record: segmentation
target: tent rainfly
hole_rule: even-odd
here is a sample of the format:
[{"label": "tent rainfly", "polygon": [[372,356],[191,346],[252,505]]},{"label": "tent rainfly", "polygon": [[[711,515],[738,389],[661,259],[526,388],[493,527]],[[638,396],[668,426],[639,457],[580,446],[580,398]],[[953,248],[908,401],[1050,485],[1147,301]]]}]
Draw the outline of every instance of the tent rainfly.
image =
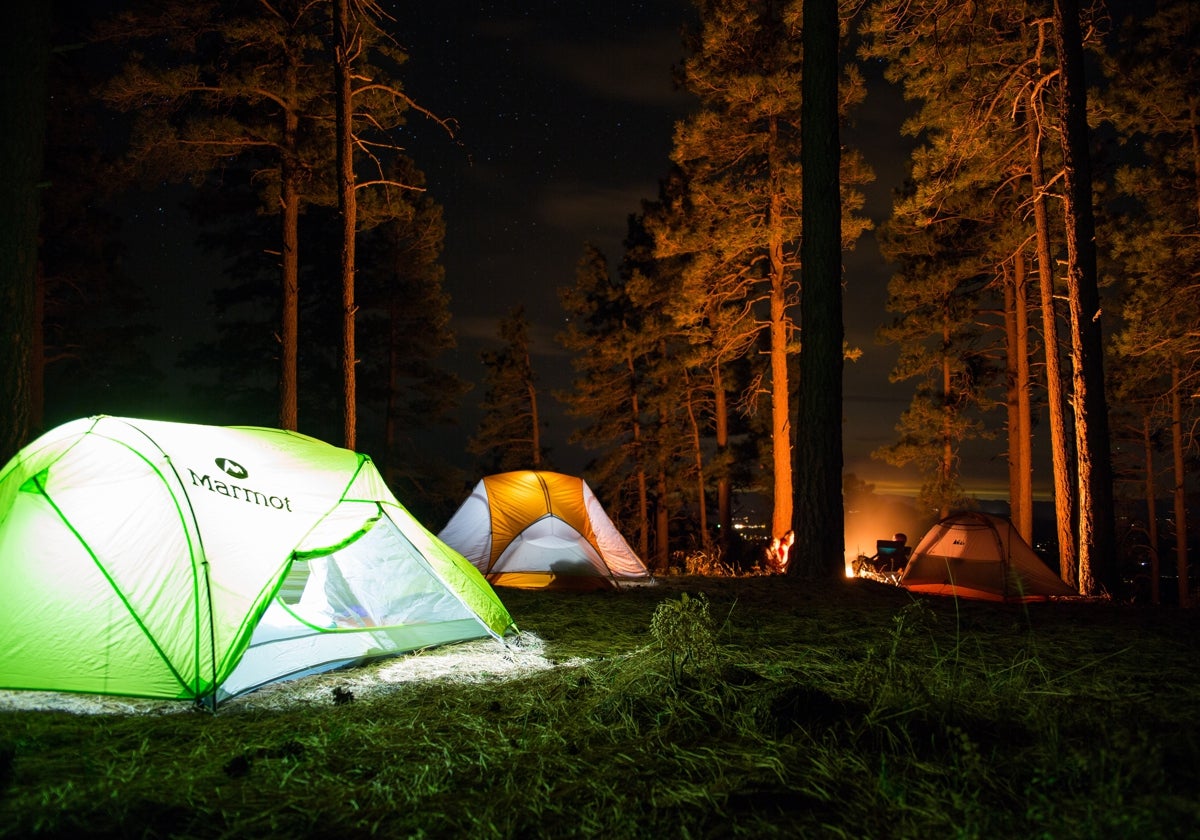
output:
[{"label": "tent rainfly", "polygon": [[464,555],[493,585],[523,588],[593,589],[618,586],[620,582],[650,579],[649,572],[621,535],[584,479],[547,471],[515,471],[483,477],[439,534],[439,538]]},{"label": "tent rainfly", "polygon": [[477,570],[418,523],[393,496],[369,457],[297,433],[260,427],[221,427],[103,416],[68,422],[27,445],[0,471],[0,573],[6,597],[0,616],[0,687],[193,700],[211,705],[271,682],[411,650],[490,636],[500,639],[515,626],[503,604]]},{"label": "tent rainfly", "polygon": [[962,512],[946,517],[931,527],[914,550],[900,577],[899,584],[911,591],[982,600],[1011,602],[1045,600],[1051,597],[1070,597],[1078,594],[1055,574],[1020,535],[1010,521],[1001,517],[975,512]]}]

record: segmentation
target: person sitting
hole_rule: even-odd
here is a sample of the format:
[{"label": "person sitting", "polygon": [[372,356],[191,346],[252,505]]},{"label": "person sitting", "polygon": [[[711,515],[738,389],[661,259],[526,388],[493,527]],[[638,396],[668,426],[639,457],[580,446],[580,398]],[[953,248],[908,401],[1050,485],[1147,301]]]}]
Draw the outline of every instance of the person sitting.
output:
[{"label": "person sitting", "polygon": [[765,545],[761,562],[761,568],[768,574],[776,574],[779,570],[779,561],[781,541],[779,537],[773,537],[771,541]]},{"label": "person sitting", "polygon": [[877,540],[877,552],[870,560],[872,566],[878,573],[891,575],[901,572],[906,564],[911,550],[907,545],[907,535],[898,531],[891,540]]},{"label": "person sitting", "polygon": [[854,575],[860,575],[867,571],[868,576],[879,577],[896,580],[906,565],[911,550],[907,545],[907,536],[903,533],[896,533],[892,540],[877,540],[876,553],[870,557],[860,554],[853,564]]},{"label": "person sitting", "polygon": [[795,539],[795,535],[794,530],[788,530],[780,540],[778,552],[778,564],[780,573],[786,573],[790,559],[790,551]]},{"label": "person sitting", "polygon": [[762,561],[762,569],[769,574],[785,574],[789,560],[789,553],[795,538],[794,531],[789,530],[781,537],[775,537],[765,545]]}]

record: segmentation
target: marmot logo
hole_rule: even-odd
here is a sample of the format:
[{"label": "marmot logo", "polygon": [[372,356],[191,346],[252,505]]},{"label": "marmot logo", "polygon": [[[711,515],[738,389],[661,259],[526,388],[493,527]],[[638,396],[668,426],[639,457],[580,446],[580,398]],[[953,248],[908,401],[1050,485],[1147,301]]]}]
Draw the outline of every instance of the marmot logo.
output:
[{"label": "marmot logo", "polygon": [[248,471],[241,465],[231,459],[223,458],[217,458],[215,461],[216,466],[226,474],[231,477],[240,480],[248,477]]}]

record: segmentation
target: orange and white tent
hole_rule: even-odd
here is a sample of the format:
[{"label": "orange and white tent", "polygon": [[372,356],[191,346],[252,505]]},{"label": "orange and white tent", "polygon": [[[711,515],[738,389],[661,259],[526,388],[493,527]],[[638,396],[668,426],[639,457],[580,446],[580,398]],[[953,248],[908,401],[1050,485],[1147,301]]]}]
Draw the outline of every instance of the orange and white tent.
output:
[{"label": "orange and white tent", "polygon": [[582,478],[547,471],[516,471],[488,476],[480,480],[440,533],[439,539],[462,554],[494,585],[522,588],[562,588],[585,589],[615,587],[624,582],[649,580],[650,573],[613,524],[589,486]]},{"label": "orange and white tent", "polygon": [[979,512],[963,512],[949,516],[935,524],[925,535],[914,550],[899,579],[899,584],[910,591],[992,601],[1033,601],[1079,595],[1047,566],[1007,519]]}]

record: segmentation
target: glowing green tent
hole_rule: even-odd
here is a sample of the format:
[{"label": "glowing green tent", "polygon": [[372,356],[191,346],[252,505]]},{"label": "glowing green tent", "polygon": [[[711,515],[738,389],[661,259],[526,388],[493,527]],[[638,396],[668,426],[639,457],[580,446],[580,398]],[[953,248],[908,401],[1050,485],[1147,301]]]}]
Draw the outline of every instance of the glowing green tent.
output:
[{"label": "glowing green tent", "polygon": [[0,573],[6,603],[0,613],[0,687],[218,701],[277,680],[381,656],[487,636],[502,637],[515,627],[506,609],[477,569],[420,525],[391,494],[369,457],[293,432],[254,427],[217,427],[103,416],[74,421],[50,431],[21,450],[0,472]]}]

